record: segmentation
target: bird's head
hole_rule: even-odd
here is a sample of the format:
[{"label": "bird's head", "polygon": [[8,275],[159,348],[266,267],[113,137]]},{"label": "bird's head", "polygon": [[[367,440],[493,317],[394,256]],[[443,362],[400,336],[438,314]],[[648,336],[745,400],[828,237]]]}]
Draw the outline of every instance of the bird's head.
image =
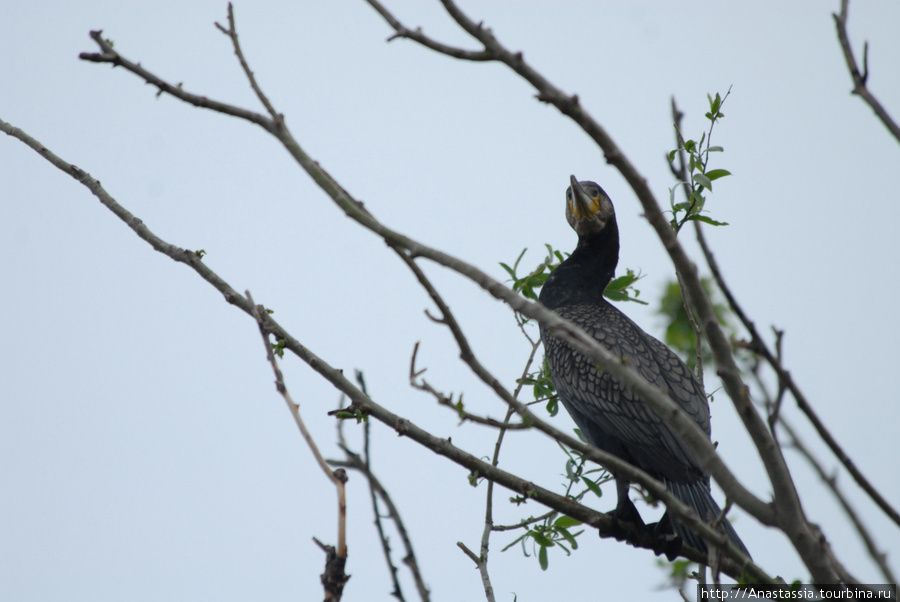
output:
[{"label": "bird's head", "polygon": [[615,215],[613,204],[603,189],[593,181],[578,181],[573,174],[570,178],[571,185],[566,192],[566,214],[568,222],[578,235],[580,237],[599,232],[605,228],[607,224]]}]

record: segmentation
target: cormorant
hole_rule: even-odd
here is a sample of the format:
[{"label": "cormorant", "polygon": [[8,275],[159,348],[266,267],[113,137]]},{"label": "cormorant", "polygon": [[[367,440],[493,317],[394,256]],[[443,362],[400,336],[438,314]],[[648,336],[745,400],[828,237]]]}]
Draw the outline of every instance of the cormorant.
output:
[{"label": "cormorant", "polygon": [[[673,351],[643,330],[604,298],[604,290],[614,277],[619,255],[619,235],[613,204],[601,187],[592,181],[579,182],[572,176],[566,194],[566,218],[579,237],[576,249],[551,274],[543,286],[538,299],[543,305],[582,328],[598,342],[662,390],[689,415],[706,434],[710,435],[709,406],[703,387],[693,373]],[[592,445],[626,460],[663,482],[678,499],[695,510],[704,521],[716,521],[721,511],[711,495],[708,475],[704,472],[691,449],[684,445],[668,424],[648,405],[613,376],[551,334],[542,325],[541,335],[551,376],[560,399],[585,437]],[[629,481],[615,474],[618,498],[613,517],[643,525],[640,515],[628,497]],[[708,550],[705,541],[691,530],[664,515],[657,527],[657,535],[670,524],[683,541],[702,552]],[[732,542],[746,553],[746,548],[726,519],[723,526]]]}]

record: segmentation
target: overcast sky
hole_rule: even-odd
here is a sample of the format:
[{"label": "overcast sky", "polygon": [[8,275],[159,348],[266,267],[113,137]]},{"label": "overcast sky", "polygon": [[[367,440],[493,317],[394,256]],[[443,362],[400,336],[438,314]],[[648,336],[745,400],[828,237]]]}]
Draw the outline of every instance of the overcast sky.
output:
[{"label": "overcast sky", "polygon": [[[315,600],[324,558],[310,538],[335,542],[335,499],[275,390],[255,324],[188,269],[153,251],[79,185],[13,138],[2,137],[0,151],[0,598],[7,600]],[[786,3],[464,2],[463,7],[564,91],[578,93],[582,104],[611,134],[664,202],[673,183],[663,156],[674,146],[669,99],[676,96],[691,137],[704,130],[707,93],[732,91],[714,141],[725,148],[714,164],[735,174],[719,183],[708,205],[714,217],[731,224],[708,235],[730,284],[761,331],[783,328],[785,364],[846,451],[895,506],[900,505],[898,421],[898,168],[900,148],[852,89],[830,15],[839,1]],[[0,2],[0,116],[101,181],[108,192],[166,241],[208,252],[204,261],[238,290],[249,289],[302,343],[347,374],[362,369],[375,400],[481,457],[492,453],[493,434],[465,424],[407,384],[412,345],[421,340],[419,364],[434,387],[463,395],[469,409],[499,418],[505,407],[461,365],[449,334],[422,313],[431,302],[383,242],[348,220],[262,129],[163,97],[124,70],[78,61],[78,52],[97,50],[87,32],[101,28],[123,55],[193,92],[260,111],[226,38],[212,24],[226,19],[225,2]],[[622,240],[621,266],[642,271],[641,297],[656,299],[673,270],[631,191],[587,137],[504,66],[458,62],[403,40],[387,44],[388,27],[365,2],[238,2],[236,11],[241,41],[258,79],[304,148],[385,224],[506,278],[499,266],[527,247],[526,265],[539,263],[545,242],[566,251],[576,243],[562,210],[569,173],[600,182],[616,204]],[[471,488],[465,471],[373,423],[372,464],[404,515],[434,600],[483,600],[479,576],[455,542],[478,548],[486,487]],[[515,536],[501,533],[492,538],[491,571],[498,600],[592,599],[639,592],[641,599],[674,599],[654,590],[665,580],[654,556],[588,534],[570,559],[553,549],[547,573],[517,548],[499,551]],[[475,286],[435,266],[424,264],[465,328],[480,359],[512,388],[529,351],[509,312]],[[900,118],[900,4],[884,0],[851,3],[850,33],[858,54],[869,40],[870,88]],[[362,478],[350,474],[346,600],[390,600],[390,588]],[[810,519],[822,525],[843,563],[863,581],[882,582],[848,523],[801,459],[787,452]],[[340,394],[293,357],[284,358],[286,381],[326,456],[339,457],[331,411]],[[712,405],[713,435],[724,458],[757,495],[770,496],[760,462],[723,394]],[[563,462],[554,444],[538,434],[509,435],[500,465],[552,488],[561,488]],[[783,537],[742,515],[735,525],[757,562],[770,573],[804,581],[808,574]],[[435,2],[386,2],[399,19],[446,42],[474,48]],[[896,572],[900,533],[841,471],[839,480]],[[541,508],[511,506],[503,490],[497,496],[497,522],[513,522]],[[657,336],[663,325],[652,309],[628,305],[622,309]],[[790,401],[784,411],[812,443],[807,425]],[[612,487],[595,507],[612,509]],[[347,424],[347,436],[356,446],[360,428]],[[407,600],[415,593],[404,572]],[[572,428],[562,413],[554,424]]]}]

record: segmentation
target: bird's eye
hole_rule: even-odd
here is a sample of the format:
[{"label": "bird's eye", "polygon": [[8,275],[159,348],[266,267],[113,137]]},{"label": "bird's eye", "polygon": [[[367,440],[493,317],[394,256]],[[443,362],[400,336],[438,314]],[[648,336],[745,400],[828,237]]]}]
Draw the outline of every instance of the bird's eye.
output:
[{"label": "bird's eye", "polygon": [[595,198],[598,198],[600,195],[600,193],[598,189],[592,189],[591,192],[591,196]]},{"label": "bird's eye", "polygon": [[573,193],[571,188],[568,188],[566,194],[566,198],[571,201],[573,198]]}]

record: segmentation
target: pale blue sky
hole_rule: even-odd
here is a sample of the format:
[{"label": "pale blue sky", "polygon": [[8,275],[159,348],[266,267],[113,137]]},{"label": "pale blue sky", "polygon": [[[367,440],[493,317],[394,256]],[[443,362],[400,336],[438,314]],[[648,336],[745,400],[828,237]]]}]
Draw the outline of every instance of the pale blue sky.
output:
[{"label": "pale blue sky", "polygon": [[[273,387],[256,326],[192,272],[153,251],[76,183],[16,140],[0,139],[0,483],[0,597],[11,600],[290,600],[319,598],[322,555],[310,538],[335,541],[334,496]],[[708,234],[729,281],[760,329],[783,328],[786,365],[849,454],[895,505],[899,504],[896,373],[899,364],[897,143],[855,96],[834,34],[833,1],[739,3],[467,2],[462,6],[561,88],[579,94],[582,104],[615,138],[663,201],[673,183],[663,158],[674,143],[668,101],[675,94],[694,136],[704,127],[705,95],[734,87],[715,141],[726,148],[717,165],[733,171],[709,202],[714,216],[732,225]],[[78,52],[96,50],[87,32],[101,27],[122,54],[191,91],[259,110],[226,39],[211,25],[226,18],[225,2],[0,2],[0,116],[94,176],[157,234],[177,246],[208,251],[205,261],[238,290],[247,289],[310,349],[348,373],[362,368],[374,399],[478,455],[490,454],[493,437],[456,419],[407,384],[410,352],[421,341],[419,361],[434,387],[464,394],[471,409],[499,417],[505,409],[459,362],[449,334],[423,316],[429,299],[383,243],[345,218],[262,129],[160,97],[130,73],[77,60]],[[577,127],[534,99],[532,89],[501,65],[460,63],[404,41],[383,43],[391,31],[364,2],[236,2],[241,41],[260,82],[307,151],[386,224],[503,277],[499,264],[529,247],[526,262],[538,263],[545,242],[565,251],[575,245],[561,202],[570,174],[600,182],[616,203],[622,239],[622,265],[643,271],[642,296],[654,299],[673,271],[623,180]],[[434,600],[482,600],[479,576],[455,542],[478,546],[485,487],[469,488],[464,471],[374,424],[373,464],[405,516]],[[492,574],[498,600],[591,599],[639,591],[641,599],[673,599],[651,591],[664,579],[654,557],[586,533],[571,559],[553,553],[548,573],[517,550],[500,553],[509,536],[493,538]],[[529,351],[508,312],[470,283],[426,263],[486,365],[512,385]],[[900,6],[895,2],[853,2],[849,29],[857,51],[870,40],[870,88],[900,117]],[[388,600],[390,591],[362,478],[350,474],[348,600]],[[810,519],[822,524],[842,560],[863,580],[880,581],[850,528],[800,459],[789,453]],[[330,411],[340,395],[294,358],[282,362],[290,388],[326,455],[338,456]],[[723,456],[761,497],[769,492],[759,463],[723,394],[713,404],[713,433]],[[540,435],[513,434],[504,448],[502,464],[550,487],[561,481],[562,460]],[[736,527],[761,566],[790,580],[806,574],[784,538],[741,516]],[[400,19],[448,42],[472,47],[435,2],[388,2]],[[897,570],[900,533],[843,474],[840,480]],[[623,308],[652,334],[662,325],[651,309]],[[509,522],[541,508],[509,508],[499,493],[498,522]],[[791,403],[786,413],[805,427]]]}]

